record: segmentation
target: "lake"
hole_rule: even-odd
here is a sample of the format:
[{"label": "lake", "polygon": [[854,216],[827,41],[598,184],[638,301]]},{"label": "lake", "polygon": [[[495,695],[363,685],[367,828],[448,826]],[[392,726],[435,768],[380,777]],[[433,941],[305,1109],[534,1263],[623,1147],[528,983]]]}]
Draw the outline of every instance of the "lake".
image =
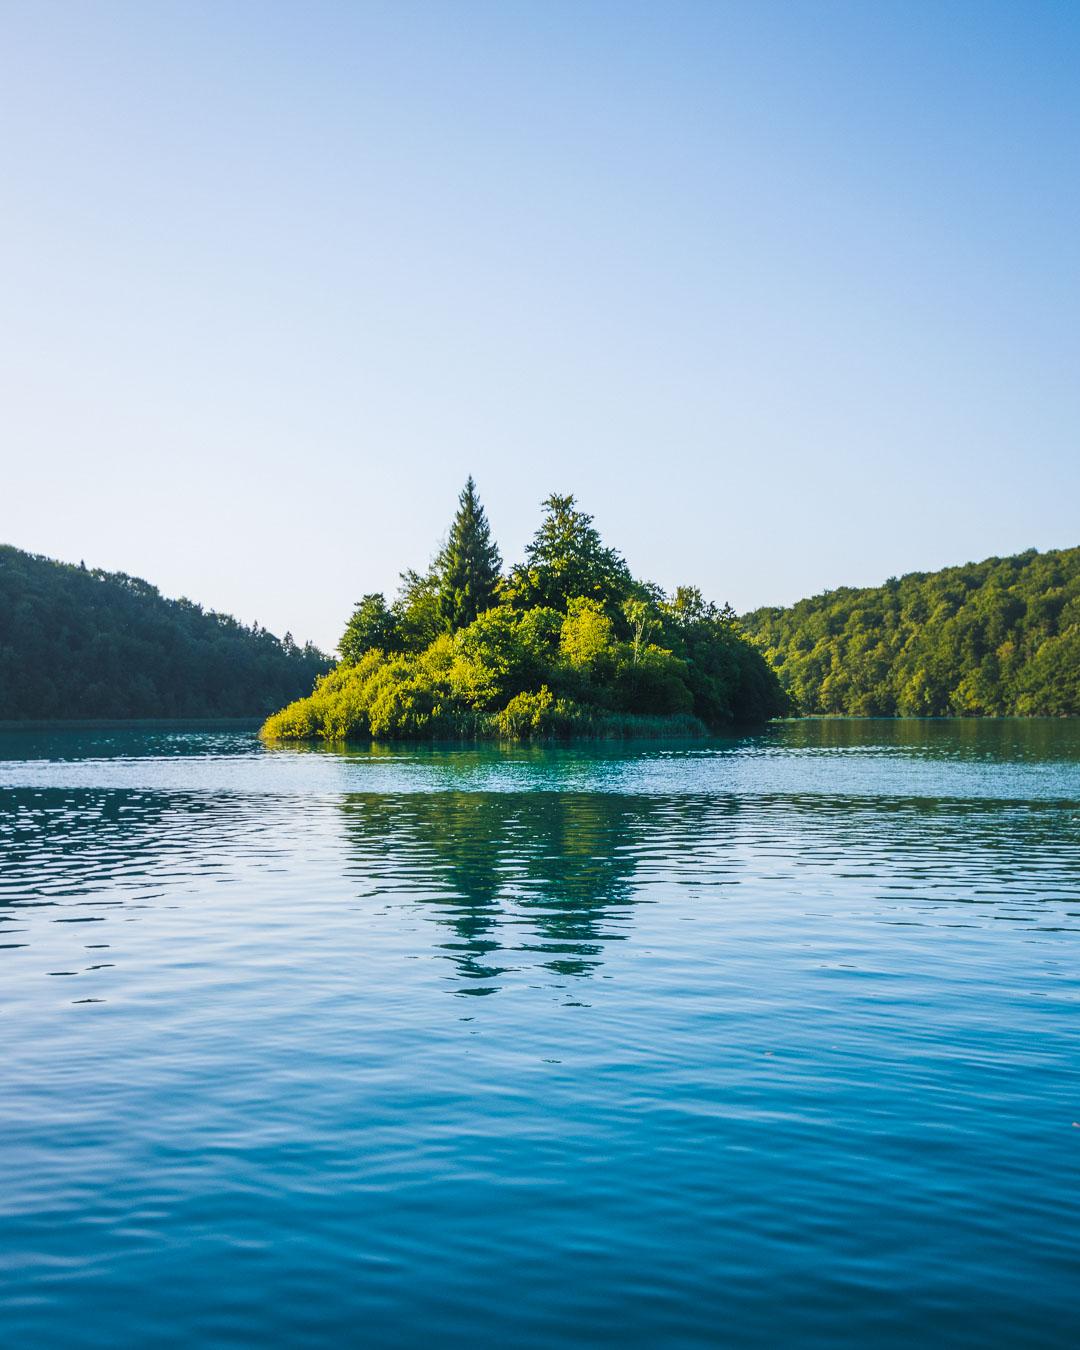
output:
[{"label": "lake", "polygon": [[346,753],[265,748],[244,730],[21,731],[0,735],[0,1025],[3,1029],[0,1342],[11,1346],[331,1345],[416,1346],[1076,1346],[1080,1332],[1080,724],[1068,722],[806,721],[723,742],[537,749],[380,748]]}]

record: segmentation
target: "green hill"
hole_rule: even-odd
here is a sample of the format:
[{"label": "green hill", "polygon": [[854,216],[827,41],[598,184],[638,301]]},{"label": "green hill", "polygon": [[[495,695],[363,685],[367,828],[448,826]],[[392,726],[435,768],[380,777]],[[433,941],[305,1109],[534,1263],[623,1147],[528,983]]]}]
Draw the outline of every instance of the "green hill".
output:
[{"label": "green hill", "polygon": [[190,601],[165,599],[150,583],[127,575],[65,564],[0,545],[0,719],[258,717],[310,690],[316,677],[329,669],[329,659],[309,644],[299,647],[288,635],[282,640],[258,626],[246,627],[230,617],[205,610]]},{"label": "green hill", "polygon": [[743,617],[743,627],[758,640],[799,711],[812,714],[885,715],[1080,716],[1080,548],[1041,553],[1033,551],[928,573],[912,573],[874,588],[834,590],[785,608],[762,608]]}]

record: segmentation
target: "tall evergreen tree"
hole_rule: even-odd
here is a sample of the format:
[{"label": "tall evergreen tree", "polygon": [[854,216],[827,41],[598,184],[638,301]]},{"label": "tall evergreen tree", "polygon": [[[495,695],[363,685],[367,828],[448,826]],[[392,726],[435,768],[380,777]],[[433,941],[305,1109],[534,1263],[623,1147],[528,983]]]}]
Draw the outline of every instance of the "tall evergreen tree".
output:
[{"label": "tall evergreen tree", "polygon": [[477,495],[475,482],[470,474],[459,498],[459,507],[452,524],[448,540],[437,561],[439,613],[444,624],[451,631],[467,626],[494,604],[501,566],[501,556],[492,538],[485,511]]}]

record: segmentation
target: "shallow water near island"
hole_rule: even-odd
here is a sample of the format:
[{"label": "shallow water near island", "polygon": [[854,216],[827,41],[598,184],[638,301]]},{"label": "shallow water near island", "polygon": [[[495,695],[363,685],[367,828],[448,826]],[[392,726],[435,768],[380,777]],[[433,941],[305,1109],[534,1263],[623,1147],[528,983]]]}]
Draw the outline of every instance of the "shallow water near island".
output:
[{"label": "shallow water near island", "polygon": [[267,749],[249,732],[155,728],[0,733],[0,1129],[0,1343],[45,1346],[328,1344],[777,1346],[1074,1345],[1080,1332],[1080,725],[1068,722],[818,722],[728,740],[540,749],[378,748],[346,752]]}]

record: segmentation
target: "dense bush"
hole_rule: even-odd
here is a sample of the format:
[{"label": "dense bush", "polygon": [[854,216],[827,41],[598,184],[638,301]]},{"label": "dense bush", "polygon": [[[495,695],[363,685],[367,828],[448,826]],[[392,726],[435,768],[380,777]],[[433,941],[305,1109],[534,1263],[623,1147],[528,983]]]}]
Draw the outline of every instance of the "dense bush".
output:
[{"label": "dense bush", "polygon": [[[731,612],[705,603],[697,591],[682,587],[670,601],[658,588],[635,582],[620,555],[602,545],[590,517],[576,510],[573,497],[552,497],[525,563],[504,580],[490,574],[490,562],[498,556],[470,479],[449,539],[426,574],[404,572],[401,593],[392,606],[370,593],[358,605],[339,647],[343,663],[317,683],[314,692],[267,719],[263,733],[270,739],[394,739],[491,736],[509,739],[577,734],[696,734],[737,721],[762,721],[786,711],[786,699],[758,651],[742,636]],[[482,593],[490,604],[470,618],[473,599]]]},{"label": "dense bush", "polygon": [[68,565],[0,545],[0,719],[258,717],[311,688],[316,677],[329,668],[329,660],[309,644],[300,648],[287,634],[283,641],[259,626],[247,627],[225,615],[209,612],[187,600],[167,600],[151,584],[134,577]]},{"label": "dense bush", "polygon": [[1042,553],[1034,551],[930,573],[913,573],[871,589],[842,589],[803,601],[788,609],[761,609],[743,618],[747,629],[757,638],[801,712],[864,715],[1080,715],[1080,548]]}]

